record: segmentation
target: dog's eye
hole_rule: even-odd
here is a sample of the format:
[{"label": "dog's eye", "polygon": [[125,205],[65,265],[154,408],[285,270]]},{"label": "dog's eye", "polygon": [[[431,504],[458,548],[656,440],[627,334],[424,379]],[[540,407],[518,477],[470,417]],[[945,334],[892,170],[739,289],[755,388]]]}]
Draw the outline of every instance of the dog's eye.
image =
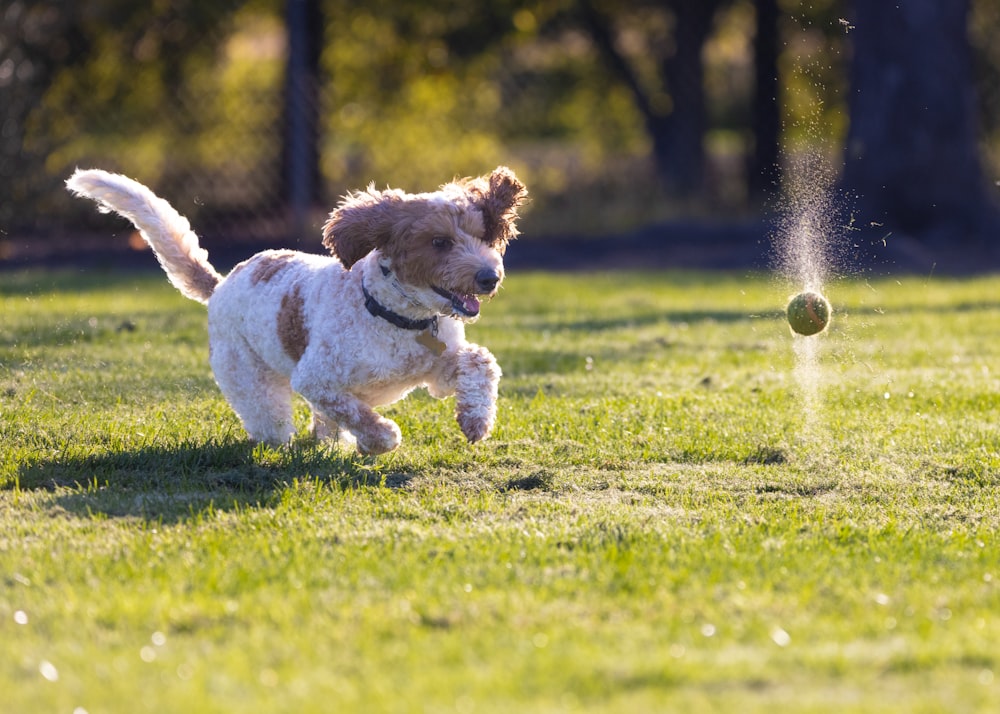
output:
[{"label": "dog's eye", "polygon": [[431,242],[433,247],[444,250],[450,248],[452,244],[451,239],[445,236],[434,236]]}]

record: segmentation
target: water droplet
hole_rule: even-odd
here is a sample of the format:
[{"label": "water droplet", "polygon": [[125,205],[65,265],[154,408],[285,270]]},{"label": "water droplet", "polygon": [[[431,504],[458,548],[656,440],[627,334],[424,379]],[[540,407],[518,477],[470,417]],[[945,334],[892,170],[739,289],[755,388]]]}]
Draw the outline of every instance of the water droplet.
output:
[{"label": "water droplet", "polygon": [[534,647],[541,649],[546,647],[549,641],[549,639],[547,635],[543,633],[536,633],[532,638],[532,643]]},{"label": "water droplet", "polygon": [[879,593],[874,596],[875,602],[879,605],[883,606],[888,605],[890,601],[890,597],[883,593]]},{"label": "water droplet", "polygon": [[779,627],[775,627],[771,632],[771,638],[779,647],[785,647],[789,645],[791,641],[790,635],[783,629]]},{"label": "water droplet", "polygon": [[44,660],[39,663],[39,672],[44,679],[51,682],[56,682],[59,678],[59,674],[57,669],[51,662]]},{"label": "water droplet", "polygon": [[184,681],[190,680],[194,674],[194,667],[190,664],[185,662],[178,665],[176,669],[176,673],[178,678]]},{"label": "water droplet", "polygon": [[716,627],[710,623],[706,623],[701,626],[700,630],[701,634],[705,637],[713,637],[716,633]]},{"label": "water droplet", "polygon": [[21,625],[26,625],[29,620],[27,614],[22,610],[18,610],[13,613],[13,618],[15,623]]},{"label": "water droplet", "polygon": [[152,634],[151,639],[152,644],[158,647],[163,646],[166,642],[166,636],[164,633],[157,631]]}]

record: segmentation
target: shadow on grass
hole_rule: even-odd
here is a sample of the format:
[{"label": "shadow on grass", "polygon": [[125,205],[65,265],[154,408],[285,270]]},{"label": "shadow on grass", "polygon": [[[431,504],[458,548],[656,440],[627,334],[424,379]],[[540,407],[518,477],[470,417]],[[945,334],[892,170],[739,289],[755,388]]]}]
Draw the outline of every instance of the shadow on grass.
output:
[{"label": "shadow on grass", "polygon": [[[512,376],[538,375],[551,373],[564,374],[591,369],[595,360],[603,365],[618,364],[640,364],[650,359],[662,359],[665,353],[684,354],[693,354],[704,351],[705,346],[694,341],[675,340],[660,336],[633,343],[625,343],[615,346],[599,346],[591,345],[581,348],[522,348],[507,350],[501,354],[501,361],[505,374]],[[759,342],[731,342],[723,347],[730,353],[763,353],[769,351],[769,345]]]},{"label": "shadow on grass", "polygon": [[[771,309],[759,310],[723,309],[697,310],[656,310],[645,306],[635,313],[588,317],[581,319],[563,319],[554,315],[526,321],[530,329],[548,332],[579,332],[594,334],[657,326],[697,325],[702,323],[733,324],[751,320],[783,320],[785,313],[782,302]],[[846,310],[855,316],[876,316],[882,318],[915,314],[935,314],[950,315],[974,312],[991,312],[1000,309],[1000,301],[985,299],[980,301],[967,301],[955,304],[937,305],[910,304],[886,308],[875,306],[849,306]]]},{"label": "shadow on grass", "polygon": [[[0,282],[0,297],[28,297],[43,294],[71,294],[75,296],[80,294],[102,292],[119,288],[138,288],[155,281],[163,280],[163,275],[156,265],[154,260],[151,265],[143,265],[138,269],[125,270],[109,268],[70,269],[63,267],[48,269],[6,272]],[[143,256],[148,260],[150,256]]]},{"label": "shadow on grass", "polygon": [[705,322],[734,323],[756,318],[777,318],[783,313],[778,309],[763,313],[741,310],[652,310],[645,308],[640,312],[631,314],[571,320],[566,320],[555,317],[531,322],[531,328],[546,331],[563,331],[593,333],[638,328],[661,324],[688,324]]},{"label": "shadow on grass", "polygon": [[23,490],[53,490],[58,492],[56,502],[69,513],[87,517],[97,514],[114,517],[134,517],[161,522],[175,522],[194,517],[205,509],[231,510],[271,503],[290,485],[304,482],[324,484],[344,489],[360,488],[403,487],[412,479],[411,475],[385,471],[375,460],[334,446],[310,443],[274,448],[238,441],[205,444],[153,445],[133,450],[76,456],[71,455],[22,465],[18,471],[17,487]]}]

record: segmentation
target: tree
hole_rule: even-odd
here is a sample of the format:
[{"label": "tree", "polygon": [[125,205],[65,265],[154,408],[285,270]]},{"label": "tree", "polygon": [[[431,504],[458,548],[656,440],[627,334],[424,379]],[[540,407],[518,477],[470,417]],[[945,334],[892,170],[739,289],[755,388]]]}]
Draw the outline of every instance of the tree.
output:
[{"label": "tree", "polygon": [[856,1],[851,33],[855,53],[851,70],[850,119],[842,186],[857,195],[858,210],[866,225],[875,224],[882,235],[893,230],[917,239],[926,246],[938,249],[982,242],[1000,224],[996,210],[987,193],[977,151],[977,102],[967,30],[970,0],[908,0],[902,3]]},{"label": "tree", "polygon": [[[90,159],[89,153],[102,150],[100,137],[118,133],[117,147],[127,146],[137,156],[135,134],[127,134],[125,126],[136,131],[163,124],[165,115],[176,121],[176,133],[188,137],[198,129],[196,112],[177,110],[178,99],[195,63],[209,67],[217,48],[208,40],[245,1],[227,0],[210,3],[184,0],[164,4],[137,3],[132,0],[91,0],[85,4],[71,0],[14,0],[0,12],[0,185],[0,228],[24,229],[50,213],[63,196],[61,186],[68,166],[55,175],[50,169],[66,146],[86,144],[89,149],[73,156],[73,162]],[[112,163],[115,157],[109,151],[99,159]]]},{"label": "tree", "polygon": [[286,23],[288,38],[288,55],[285,75],[283,164],[284,192],[291,211],[293,235],[299,236],[305,233],[308,212],[312,205],[320,199],[319,118],[320,59],[323,30],[323,14],[318,0],[286,0]]},{"label": "tree", "polygon": [[44,189],[41,167],[45,159],[41,152],[28,150],[25,145],[26,128],[31,114],[51,85],[60,68],[77,65],[90,49],[90,40],[81,32],[77,18],[78,6],[65,0],[42,0],[32,3],[18,0],[5,7],[0,14],[0,104],[5,110],[0,116],[0,182],[6,195],[0,198],[0,228],[5,228],[23,220],[16,213],[30,205],[31,197]]},{"label": "tree", "polygon": [[643,120],[652,145],[653,158],[660,178],[666,187],[681,194],[695,194],[702,188],[705,168],[704,136],[707,124],[702,50],[709,35],[715,13],[725,0],[662,0],[652,4],[673,14],[674,24],[670,47],[655,47],[658,61],[649,78],[644,78],[627,54],[620,49],[613,28],[612,16],[604,12],[594,0],[579,0],[579,13],[582,23],[608,66],[630,89]]},{"label": "tree", "polygon": [[759,196],[769,194],[774,191],[779,179],[779,149],[781,126],[779,96],[778,55],[779,51],[778,22],[779,11],[776,0],[756,0],[756,30],[753,47],[754,61],[754,88],[752,114],[753,149],[748,164],[747,178],[749,194]]}]

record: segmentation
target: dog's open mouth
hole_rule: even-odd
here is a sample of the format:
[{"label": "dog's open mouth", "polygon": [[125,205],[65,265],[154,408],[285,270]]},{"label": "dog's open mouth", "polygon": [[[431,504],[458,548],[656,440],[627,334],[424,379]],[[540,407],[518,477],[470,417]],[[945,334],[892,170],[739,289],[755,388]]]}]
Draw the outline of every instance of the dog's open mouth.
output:
[{"label": "dog's open mouth", "polygon": [[474,294],[461,294],[447,290],[437,286],[431,286],[434,291],[451,302],[452,307],[455,312],[468,317],[474,317],[478,315],[480,310],[480,301]]}]

